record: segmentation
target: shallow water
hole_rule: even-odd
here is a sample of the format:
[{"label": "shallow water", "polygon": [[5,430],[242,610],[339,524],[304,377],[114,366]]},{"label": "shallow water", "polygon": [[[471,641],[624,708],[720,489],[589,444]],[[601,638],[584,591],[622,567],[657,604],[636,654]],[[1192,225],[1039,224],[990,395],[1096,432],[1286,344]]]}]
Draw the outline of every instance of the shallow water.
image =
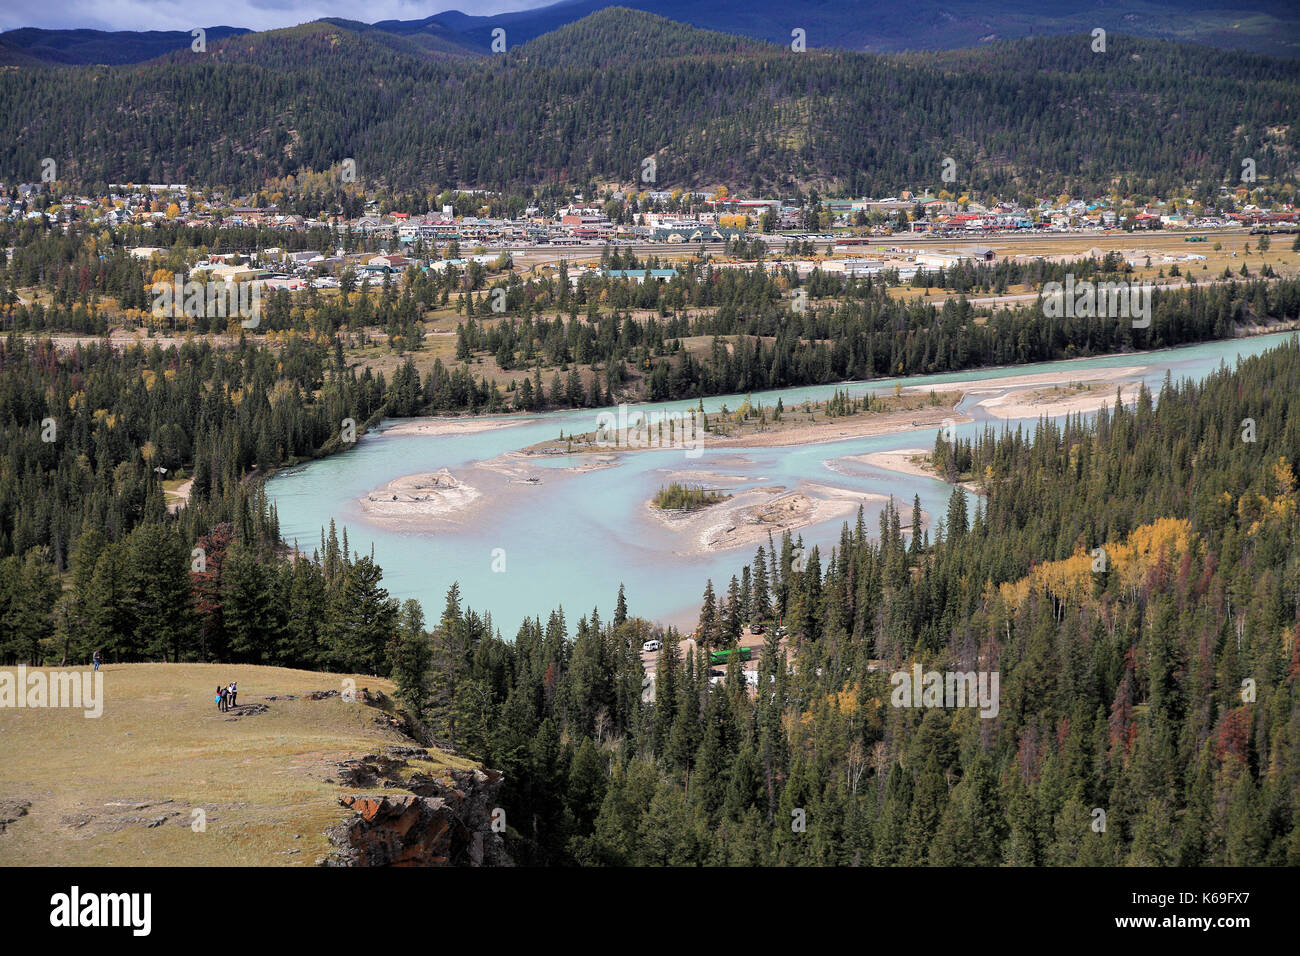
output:
[{"label": "shallow water", "polygon": [[[374,552],[392,597],[420,599],[430,619],[437,618],[450,583],[458,580],[464,603],[480,611],[490,611],[495,626],[509,639],[525,617],[542,616],[561,605],[570,624],[597,606],[603,621],[611,617],[619,585],[625,584],[630,613],[692,629],[706,577],[723,596],[731,576],[753,557],[755,546],[703,554],[679,554],[685,543],[647,511],[645,503],[674,471],[714,472],[746,479],[717,485],[735,491],[769,484],[793,488],[803,480],[895,497],[907,522],[914,494],[928,515],[943,515],[952,487],[933,479],[906,475],[840,459],[878,451],[932,447],[937,428],[812,445],[771,448],[710,447],[706,437],[698,457],[688,457],[682,449],[645,450],[619,456],[619,466],[579,473],[563,470],[590,460],[589,456],[563,456],[528,463],[527,469],[542,479],[538,485],[509,484],[470,466],[563,433],[596,429],[596,409],[545,415],[542,421],[468,434],[435,436],[371,432],[348,451],[278,475],[267,484],[268,496],[277,504],[283,538],[309,552],[319,547],[321,529],[333,518],[355,552]],[[1291,332],[1152,352],[957,373],[794,388],[753,394],[766,405],[825,399],[846,388],[852,395],[891,391],[896,380],[908,385],[941,385],[1046,372],[1148,366],[1142,380],[1157,393],[1168,369],[1175,379],[1204,377],[1219,366],[1288,342]],[[414,529],[387,527],[364,516],[357,500],[398,476],[444,468],[485,490],[483,504],[457,518]],[[806,545],[820,545],[824,563],[845,519],[837,518],[800,530]],[[976,420],[956,427],[962,438],[1001,421],[974,405],[989,395],[968,396],[958,409]],[[746,396],[730,395],[703,400],[706,411],[737,407]],[[865,508],[869,531],[876,532],[881,504],[869,503]],[[692,400],[652,406],[657,410],[688,410],[698,403]]]}]

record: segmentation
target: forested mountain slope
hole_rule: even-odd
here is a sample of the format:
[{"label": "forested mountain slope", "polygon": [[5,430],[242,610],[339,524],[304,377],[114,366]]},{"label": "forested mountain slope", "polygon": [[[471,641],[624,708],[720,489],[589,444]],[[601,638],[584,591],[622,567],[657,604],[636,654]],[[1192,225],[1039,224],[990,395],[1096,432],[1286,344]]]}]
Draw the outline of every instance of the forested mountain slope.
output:
[{"label": "forested mountain slope", "polygon": [[809,185],[875,195],[939,184],[945,157],[956,160],[956,189],[1102,190],[1115,185],[1165,194],[1171,186],[1236,184],[1242,156],[1251,156],[1262,179],[1293,179],[1296,159],[1292,128],[1300,84],[1300,63],[1114,36],[1107,54],[1092,53],[1087,35],[1021,41],[963,53],[892,56],[790,50],[692,29],[643,13],[617,9],[598,13],[501,55],[473,59],[438,55],[327,22],[212,42],[206,55],[184,51],[132,67],[18,68],[0,72],[0,108],[12,133],[0,146],[0,177],[14,181],[38,179],[43,157],[54,157],[67,180],[202,182],[249,186],[305,168],[325,171],[353,157],[361,182],[409,188],[461,185],[492,187],[599,179],[641,184],[642,160],[655,155],[658,188],[716,185],[783,190]]}]

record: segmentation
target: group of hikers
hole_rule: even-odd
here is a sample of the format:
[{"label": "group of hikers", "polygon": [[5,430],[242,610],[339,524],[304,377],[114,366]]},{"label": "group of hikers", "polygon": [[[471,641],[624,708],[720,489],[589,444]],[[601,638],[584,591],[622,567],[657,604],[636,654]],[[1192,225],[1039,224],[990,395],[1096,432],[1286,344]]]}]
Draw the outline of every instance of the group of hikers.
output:
[{"label": "group of hikers", "polygon": [[225,686],[218,686],[214,700],[218,704],[218,711],[225,712],[236,706],[237,688],[237,682],[232,682]]}]

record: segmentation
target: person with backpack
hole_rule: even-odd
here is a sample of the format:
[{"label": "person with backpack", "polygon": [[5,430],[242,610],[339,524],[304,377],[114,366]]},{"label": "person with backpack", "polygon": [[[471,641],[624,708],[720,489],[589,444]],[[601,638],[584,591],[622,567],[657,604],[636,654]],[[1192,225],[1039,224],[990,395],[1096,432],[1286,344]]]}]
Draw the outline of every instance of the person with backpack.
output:
[{"label": "person with backpack", "polygon": [[101,654],[99,650],[95,650],[92,656],[93,670],[97,672],[99,670],[101,662]]},{"label": "person with backpack", "polygon": [[225,691],[223,687],[219,685],[216,691],[216,695],[214,699],[218,707],[218,711],[225,712]]}]

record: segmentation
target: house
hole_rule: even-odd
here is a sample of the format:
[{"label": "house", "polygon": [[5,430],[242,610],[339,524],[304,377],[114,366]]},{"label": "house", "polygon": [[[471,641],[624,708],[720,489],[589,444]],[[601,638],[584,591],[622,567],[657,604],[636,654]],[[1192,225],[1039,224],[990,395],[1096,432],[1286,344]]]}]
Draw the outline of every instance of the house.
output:
[{"label": "house", "polygon": [[726,227],[702,225],[696,228],[682,227],[656,228],[652,238],[657,242],[682,243],[724,241],[735,236],[743,235],[742,231]]},{"label": "house", "polygon": [[213,280],[230,282],[235,281],[244,281],[265,278],[270,274],[262,268],[248,265],[232,264],[217,264],[203,267],[200,271],[208,273]]},{"label": "house", "polygon": [[428,269],[435,272],[442,272],[451,267],[462,268],[467,264],[468,260],[463,258],[448,259],[436,260],[429,263]]},{"label": "house", "polygon": [[387,221],[382,217],[375,215],[367,215],[358,218],[354,224],[354,228],[358,231],[364,233],[371,233],[386,230],[391,230],[393,225],[391,221]]},{"label": "house", "polygon": [[366,264],[365,269],[386,269],[390,271],[400,271],[412,264],[412,260],[402,256],[394,255],[379,255],[371,258]]},{"label": "house", "polygon": [[232,207],[226,211],[226,215],[233,221],[241,223],[259,223],[266,219],[269,211],[273,211],[275,207],[269,207],[265,209],[249,207]]},{"label": "house", "polygon": [[639,285],[648,280],[667,281],[678,275],[675,269],[639,269],[637,270],[607,270],[602,273],[604,277],[612,279],[623,279],[634,282]]},{"label": "house", "polygon": [[610,224],[610,220],[602,214],[588,213],[565,213],[560,220],[560,225],[567,227],[597,227]]},{"label": "house", "polygon": [[885,264],[882,260],[852,259],[833,260],[821,264],[821,269],[826,272],[841,273],[850,278],[877,274],[885,269]]},{"label": "house", "polygon": [[921,252],[915,256],[915,261],[918,266],[934,269],[945,269],[958,265],[962,260],[962,256],[953,253]]},{"label": "house", "polygon": [[262,281],[263,287],[269,291],[278,290],[299,291],[308,287],[308,280],[304,278],[280,276],[271,276]]}]

